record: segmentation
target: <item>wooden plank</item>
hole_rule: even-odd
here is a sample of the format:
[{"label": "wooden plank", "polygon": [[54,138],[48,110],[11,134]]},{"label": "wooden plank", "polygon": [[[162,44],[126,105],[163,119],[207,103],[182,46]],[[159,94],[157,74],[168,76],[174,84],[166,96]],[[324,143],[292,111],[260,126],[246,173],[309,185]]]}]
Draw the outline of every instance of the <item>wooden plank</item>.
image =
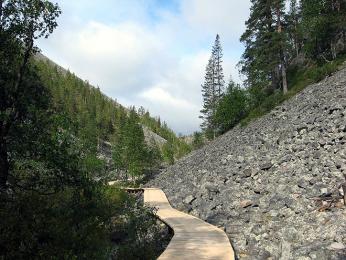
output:
[{"label": "wooden plank", "polygon": [[146,188],[144,191],[144,201],[146,204],[157,208],[157,216],[165,223],[173,229],[174,235],[168,246],[159,258],[161,260],[181,259],[198,260],[196,259],[231,260],[235,260],[233,249],[226,234],[220,229],[195,217],[174,209],[170,205],[166,196],[162,190],[158,189]]}]

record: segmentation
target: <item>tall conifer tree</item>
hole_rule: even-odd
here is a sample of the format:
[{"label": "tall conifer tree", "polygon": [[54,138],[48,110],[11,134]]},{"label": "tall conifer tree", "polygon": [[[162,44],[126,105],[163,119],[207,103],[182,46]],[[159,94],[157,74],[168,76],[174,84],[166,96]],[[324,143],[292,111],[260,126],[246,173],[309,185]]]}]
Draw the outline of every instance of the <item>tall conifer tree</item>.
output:
[{"label": "tall conifer tree", "polygon": [[214,138],[216,134],[216,126],[214,122],[215,115],[217,107],[219,101],[222,97],[224,93],[224,78],[222,64],[222,48],[220,40],[220,36],[217,34],[212,50],[212,53],[207,65],[204,83],[202,86],[203,105],[203,109],[201,111],[202,115],[199,117],[204,120],[201,125],[202,129],[206,133],[208,137]]},{"label": "tall conifer tree", "polygon": [[281,86],[282,86],[285,93],[287,91],[286,68],[286,34],[284,30],[284,25],[283,21],[285,4],[285,0],[251,0],[252,4],[250,17],[246,23],[246,30],[241,37],[241,41],[245,44],[245,50],[240,63],[241,71],[247,78],[246,84],[253,89],[257,96],[256,99],[260,101],[264,92],[272,91]]},{"label": "tall conifer tree", "polygon": [[223,96],[224,92],[224,84],[225,84],[223,71],[222,62],[223,53],[222,52],[222,48],[220,40],[220,37],[217,33],[216,39],[214,45],[212,49],[213,71],[214,71],[213,79],[213,83],[215,87],[216,95],[216,99],[218,100]]}]

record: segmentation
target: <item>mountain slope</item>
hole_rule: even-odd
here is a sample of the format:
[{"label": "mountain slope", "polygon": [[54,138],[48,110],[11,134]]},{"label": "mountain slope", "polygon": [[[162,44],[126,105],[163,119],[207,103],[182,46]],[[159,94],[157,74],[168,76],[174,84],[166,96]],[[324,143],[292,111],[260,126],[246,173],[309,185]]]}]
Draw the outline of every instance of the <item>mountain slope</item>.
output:
[{"label": "mountain slope", "polygon": [[[110,98],[103,94],[98,87],[96,88],[55,63],[48,58],[41,54],[37,54],[35,58],[35,63],[39,69],[40,75],[44,83],[50,90],[53,98],[54,106],[57,111],[65,113],[78,125],[80,135],[91,141],[89,145],[96,149],[98,140],[108,141],[112,143],[116,142],[116,136],[119,132],[120,125],[124,125],[125,118],[129,116],[130,110],[121,105],[117,101]],[[141,107],[137,113],[139,117],[139,123],[142,124],[147,143],[151,145],[153,141],[160,147],[167,141],[171,143],[174,148],[174,154],[177,159],[190,151],[190,147],[182,140],[169,128],[165,122],[161,124],[160,118],[153,118],[148,111]]]},{"label": "mountain slope", "polygon": [[193,152],[163,172],[155,179],[150,182],[147,186],[163,188],[174,207],[184,210],[213,224],[224,227],[240,259],[346,259],[346,209],[341,200],[336,200],[332,203],[324,201],[320,198],[340,195],[339,187],[345,180],[343,176],[346,172],[346,68],[319,83],[310,86],[263,117],[251,123],[245,128],[237,127],[201,149]]}]

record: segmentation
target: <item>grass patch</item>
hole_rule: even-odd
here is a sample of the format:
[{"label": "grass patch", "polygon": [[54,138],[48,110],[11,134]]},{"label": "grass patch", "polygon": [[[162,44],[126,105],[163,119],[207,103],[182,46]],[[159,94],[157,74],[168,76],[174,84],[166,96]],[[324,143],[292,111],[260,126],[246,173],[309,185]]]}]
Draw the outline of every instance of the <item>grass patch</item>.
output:
[{"label": "grass patch", "polygon": [[261,105],[251,110],[247,116],[240,123],[241,126],[246,126],[252,121],[263,116],[268,113],[277,106],[294,96],[305,88],[310,85],[318,82],[322,80],[327,76],[329,76],[343,67],[343,64],[346,60],[346,55],[342,55],[334,61],[320,65],[316,64],[312,65],[305,69],[293,68],[288,71],[288,82],[289,88],[288,92],[284,95],[279,91],[269,96],[263,101]]}]

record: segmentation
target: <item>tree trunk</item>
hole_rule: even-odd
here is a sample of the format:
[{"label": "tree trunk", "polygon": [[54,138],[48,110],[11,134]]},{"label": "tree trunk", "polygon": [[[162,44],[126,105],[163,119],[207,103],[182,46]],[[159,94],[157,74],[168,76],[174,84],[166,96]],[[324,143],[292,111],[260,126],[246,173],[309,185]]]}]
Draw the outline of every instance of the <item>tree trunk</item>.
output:
[{"label": "tree trunk", "polygon": [[7,181],[9,172],[9,166],[7,150],[7,146],[5,138],[2,135],[0,138],[0,192],[6,190],[7,185]]},{"label": "tree trunk", "polygon": [[295,49],[296,53],[296,57],[300,56],[299,55],[300,47],[298,33],[297,34],[298,28],[298,23],[296,20],[295,25],[294,40]]},{"label": "tree trunk", "polygon": [[282,75],[283,91],[283,94],[286,94],[288,91],[288,85],[287,81],[286,68],[284,64],[284,61],[282,61],[282,65],[281,69]]},{"label": "tree trunk", "polygon": [[[288,90],[287,81],[286,69],[285,64],[285,56],[283,47],[281,41],[280,48],[280,56],[282,81],[283,89],[283,94],[286,94]],[[280,35],[282,32],[281,15],[280,10],[281,12],[280,7],[278,4],[276,11],[277,11],[277,31]]]},{"label": "tree trunk", "polygon": [[19,88],[22,82],[24,73],[27,67],[31,54],[34,45],[33,36],[33,32],[29,41],[28,45],[25,50],[22,63],[19,69],[17,74],[17,78],[14,85],[14,89],[17,93],[17,96],[19,92]]}]

